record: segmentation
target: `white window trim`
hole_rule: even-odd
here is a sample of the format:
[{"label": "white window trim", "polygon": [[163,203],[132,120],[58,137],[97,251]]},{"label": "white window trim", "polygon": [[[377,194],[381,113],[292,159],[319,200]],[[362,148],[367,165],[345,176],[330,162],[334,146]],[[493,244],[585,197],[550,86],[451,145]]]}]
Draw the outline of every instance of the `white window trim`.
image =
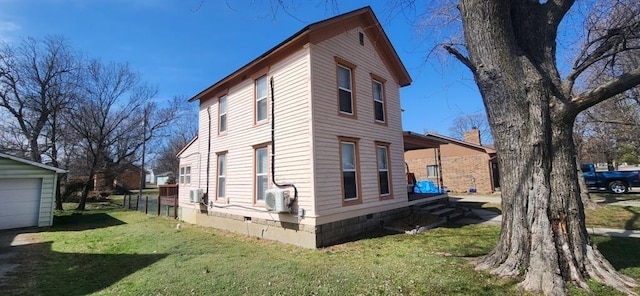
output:
[{"label": "white window trim", "polygon": [[179,183],[182,184],[190,184],[191,178],[191,165],[185,165],[180,167]]}]

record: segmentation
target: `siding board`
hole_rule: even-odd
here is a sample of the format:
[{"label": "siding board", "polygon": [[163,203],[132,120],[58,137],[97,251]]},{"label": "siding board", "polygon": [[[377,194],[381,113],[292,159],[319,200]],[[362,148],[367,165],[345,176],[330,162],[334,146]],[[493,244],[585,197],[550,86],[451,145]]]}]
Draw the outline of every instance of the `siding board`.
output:
[{"label": "siding board", "polygon": [[[389,208],[396,207],[399,202],[406,202],[406,190],[404,186],[404,168],[402,130],[400,114],[399,88],[365,33],[365,45],[361,46],[358,41],[359,32],[364,31],[359,27],[314,45],[311,65],[314,76],[313,84],[314,134],[315,159],[316,167],[315,187],[318,215],[341,214],[348,217],[347,212],[380,205],[388,205]],[[338,136],[354,137],[359,138],[360,170],[362,181],[360,190],[363,200],[362,205],[342,207],[340,187],[335,184],[341,184],[340,175]],[[337,96],[335,55],[356,65],[354,71],[354,91],[356,103],[357,120],[337,115]],[[375,140],[391,143],[389,153],[391,164],[391,172],[394,200],[379,202],[375,146]],[[371,82],[371,73],[387,80],[384,86],[385,94],[385,106],[387,110],[387,126],[374,124],[373,96]]]},{"label": "siding board", "polygon": [[12,160],[13,159],[0,158],[0,178],[33,178],[42,179],[40,203],[38,217],[38,226],[51,226],[53,222],[53,213],[55,198],[55,183],[56,173],[53,171]]}]

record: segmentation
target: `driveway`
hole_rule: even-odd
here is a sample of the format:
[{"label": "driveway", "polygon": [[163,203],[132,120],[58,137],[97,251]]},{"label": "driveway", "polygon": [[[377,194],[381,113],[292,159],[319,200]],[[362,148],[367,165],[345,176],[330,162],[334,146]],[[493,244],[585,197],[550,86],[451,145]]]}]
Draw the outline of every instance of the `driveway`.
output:
[{"label": "driveway", "polygon": [[36,233],[37,229],[20,229],[16,230],[4,230],[0,231],[0,283],[1,283],[10,278],[10,273],[20,265],[14,260],[18,252],[17,246],[32,244],[41,242]]}]

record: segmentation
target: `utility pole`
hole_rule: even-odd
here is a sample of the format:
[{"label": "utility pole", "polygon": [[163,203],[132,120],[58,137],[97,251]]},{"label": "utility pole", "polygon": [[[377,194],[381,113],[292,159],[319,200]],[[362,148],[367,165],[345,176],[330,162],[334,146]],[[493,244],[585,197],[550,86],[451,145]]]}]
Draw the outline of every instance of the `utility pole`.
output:
[{"label": "utility pole", "polygon": [[142,192],[145,186],[146,172],[144,167],[145,165],[145,160],[146,140],[146,136],[147,114],[146,109],[143,116],[143,133],[142,154],[142,161],[140,175],[139,197],[140,199],[142,196]]}]

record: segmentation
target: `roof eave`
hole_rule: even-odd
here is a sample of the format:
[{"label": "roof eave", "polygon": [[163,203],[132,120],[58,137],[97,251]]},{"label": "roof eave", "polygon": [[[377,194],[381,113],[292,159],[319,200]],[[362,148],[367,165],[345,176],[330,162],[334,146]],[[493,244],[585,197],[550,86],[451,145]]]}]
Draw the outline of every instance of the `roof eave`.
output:
[{"label": "roof eave", "polygon": [[65,173],[68,171],[63,169],[62,169],[51,166],[46,165],[36,162],[29,160],[24,159],[10,155],[2,153],[0,153],[0,157],[1,157],[13,160],[22,163],[27,164],[41,168],[53,171],[57,173]]},{"label": "roof eave", "polygon": [[187,101],[192,102],[198,100],[206,99],[217,94],[225,89],[227,84],[236,79],[246,76],[247,72],[259,69],[263,67],[260,63],[296,44],[305,44],[309,42],[309,36],[311,32],[317,31],[348,19],[363,17],[363,21],[371,25],[364,30],[375,30],[378,36],[382,36],[381,40],[383,44],[380,48],[383,57],[381,57],[390,68],[396,78],[398,84],[402,87],[410,85],[412,80],[409,74],[387,36],[385,32],[370,6],[368,6],[308,25],[293,35],[250,62],[202,91]]}]

